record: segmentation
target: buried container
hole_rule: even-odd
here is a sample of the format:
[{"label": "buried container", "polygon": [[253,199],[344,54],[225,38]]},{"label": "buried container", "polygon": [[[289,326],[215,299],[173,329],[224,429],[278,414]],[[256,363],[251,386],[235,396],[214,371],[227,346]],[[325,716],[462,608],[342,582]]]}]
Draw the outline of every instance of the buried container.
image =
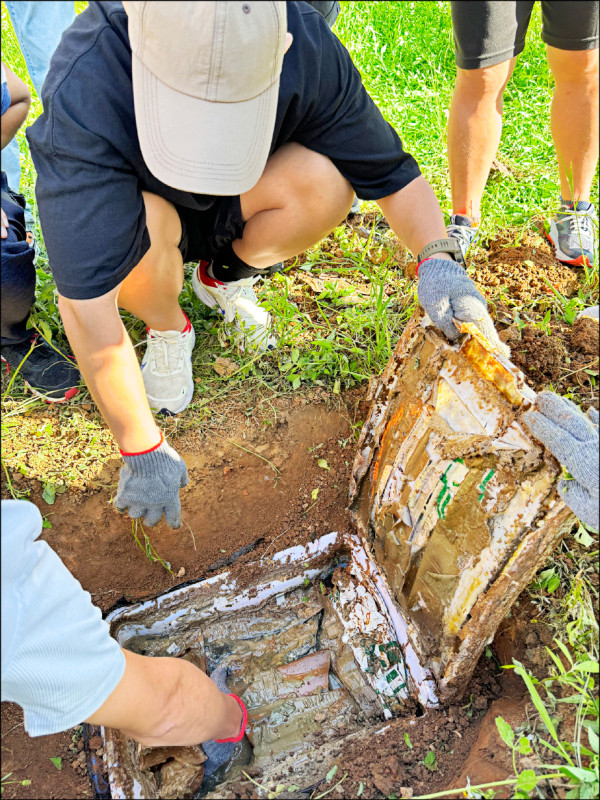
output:
[{"label": "buried container", "polygon": [[[391,716],[415,715],[419,706],[437,706],[436,686],[429,672],[422,667],[379,570],[355,536],[332,533],[309,544],[288,549],[269,558],[169,592],[155,599],[117,610],[108,616],[111,632],[121,645],[139,654],[187,658],[208,673],[220,665],[229,667],[228,688],[242,698],[248,709],[247,735],[213,796],[227,797],[227,787],[251,764],[260,780],[270,784],[288,780],[293,769],[295,785],[310,785],[322,777],[323,767],[348,740],[369,739]],[[104,730],[112,798],[171,798],[197,795],[203,780],[204,753],[200,747],[143,748],[115,730]]]},{"label": "buried container", "polygon": [[202,748],[143,748],[114,730],[103,732],[112,796],[121,798],[236,797],[236,782],[247,768],[263,786],[296,784],[302,790],[315,785],[349,742],[364,741],[367,748],[392,716],[411,716],[464,693],[481,652],[514,601],[574,519],[555,491],[561,467],[527,434],[519,419],[535,398],[519,371],[489,346],[476,329],[463,326],[464,337],[451,345],[426,321],[414,319],[407,328],[375,389],[370,414],[361,434],[351,482],[351,510],[358,534],[331,534],[257,562],[169,592],[155,599],[117,610],[108,616],[112,634],[122,646],[142,654],[186,658],[209,673],[218,666],[229,667],[228,688],[243,699],[248,709],[247,735],[228,768],[203,785]]},{"label": "buried container", "polygon": [[419,658],[433,672],[441,701],[448,701],[464,694],[479,656],[517,597],[544,562],[562,534],[572,526],[575,518],[557,494],[556,485],[562,469],[553,457],[529,435],[520,418],[536,399],[520,371],[491,347],[475,326],[462,324],[463,337],[452,345],[434,329],[429,319],[414,319],[408,324],[383,375],[374,388],[369,418],[361,431],[351,482],[351,509],[356,528],[384,574]]}]

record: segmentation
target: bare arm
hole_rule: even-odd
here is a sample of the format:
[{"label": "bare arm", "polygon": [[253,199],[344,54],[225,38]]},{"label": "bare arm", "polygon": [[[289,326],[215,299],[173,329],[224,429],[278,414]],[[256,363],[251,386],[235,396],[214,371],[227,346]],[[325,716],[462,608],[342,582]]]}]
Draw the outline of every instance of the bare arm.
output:
[{"label": "bare arm", "polygon": [[133,347],[119,316],[117,304],[118,286],[110,292],[98,298],[87,300],[72,300],[59,296],[59,306],[66,333],[86,383],[121,450],[131,453],[139,453],[157,445],[161,435],[154,420],[148,404],[139,366]]},{"label": "bare arm", "polygon": [[237,701],[220,691],[202,671],[187,661],[175,658],[145,657],[123,650],[126,660],[125,672],[120,682],[100,708],[86,722],[119,729],[145,746],[193,745],[213,739],[224,739],[238,736],[243,715]]},{"label": "bare arm", "polygon": [[[411,251],[415,257],[428,244],[438,239],[446,238],[447,234],[442,213],[435,195],[430,185],[423,176],[419,176],[401,190],[377,201],[387,221],[394,232]],[[451,258],[448,254],[438,253],[435,258]]]},{"label": "bare arm", "polygon": [[3,149],[14,137],[19,129],[25,121],[31,104],[31,96],[27,85],[12,72],[3,61],[2,63],[6,74],[7,84],[11,99],[11,103],[6,112],[2,115],[1,122],[1,148]]}]

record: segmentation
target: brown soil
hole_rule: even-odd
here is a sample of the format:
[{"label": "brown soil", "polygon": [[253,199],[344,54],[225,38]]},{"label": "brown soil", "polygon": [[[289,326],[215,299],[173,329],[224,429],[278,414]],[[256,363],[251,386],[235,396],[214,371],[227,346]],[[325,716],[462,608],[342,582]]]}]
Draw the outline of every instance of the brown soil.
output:
[{"label": "brown soil", "polygon": [[[199,579],[237,559],[240,549],[248,549],[242,560],[259,559],[266,553],[349,526],[345,510],[353,451],[350,424],[355,412],[344,408],[340,412],[324,405],[286,399],[278,402],[276,421],[262,430],[241,425],[235,434],[225,437],[216,435],[204,440],[198,433],[169,439],[185,458],[190,482],[182,492],[182,526],[178,531],[168,527],[164,520],[152,529],[144,529],[158,555],[170,564],[176,579],[157,563],[151,563],[135,542],[130,518],[121,515],[109,504],[110,494],[105,489],[60,493],[51,507],[44,502],[39,482],[22,480],[18,489],[30,488],[30,498],[50,520],[53,528],[44,531],[43,536],[104,611],[123,598],[131,600],[163,592],[177,583]],[[121,462],[117,457],[104,467],[97,480],[103,487],[116,487]],[[319,489],[317,502],[313,506],[312,490]],[[320,459],[326,460],[328,469],[317,466]]]},{"label": "brown soil", "polygon": [[507,239],[499,237],[489,242],[486,249],[475,260],[476,271],[475,279],[490,300],[502,290],[506,290],[504,295],[514,301],[535,301],[552,294],[552,287],[568,298],[578,289],[578,277],[575,271],[556,261],[548,243],[537,234],[525,234],[518,245]]},{"label": "brown soil", "polygon": [[595,377],[597,382],[599,367],[599,326],[595,320],[583,318],[571,326],[559,322],[552,323],[550,336],[539,328],[526,326],[519,332],[516,326],[510,326],[501,333],[501,338],[508,343],[511,349],[511,359],[524,373],[530,385],[537,391],[551,388],[561,394],[571,393],[584,406],[592,405],[598,409],[598,395],[597,390],[590,378]]},{"label": "brown soil", "polygon": [[[548,242],[536,233],[525,233],[517,246],[503,236],[488,242],[485,249],[478,251],[474,261],[475,271],[474,278],[481,291],[491,303],[501,337],[511,347],[511,359],[524,373],[531,386],[537,391],[551,389],[561,394],[568,394],[585,407],[593,405],[598,409],[598,396],[597,387],[599,367],[599,327],[596,321],[584,318],[569,326],[554,313],[550,323],[544,323],[545,312],[556,300],[551,287],[567,298],[577,292],[582,274],[556,261]],[[516,310],[523,322],[528,320],[529,324],[517,326]]]},{"label": "brown soil", "polygon": [[[77,751],[73,741],[73,731],[67,731],[59,734],[32,739],[24,732],[22,711],[16,704],[3,702],[1,718],[2,736],[2,775],[13,772],[8,780],[31,780],[31,785],[25,787],[15,784],[3,786],[3,798],[22,798],[26,800],[40,798],[90,798],[94,796],[85,766],[80,770],[76,761]],[[60,772],[49,759],[59,757],[62,761]]]}]

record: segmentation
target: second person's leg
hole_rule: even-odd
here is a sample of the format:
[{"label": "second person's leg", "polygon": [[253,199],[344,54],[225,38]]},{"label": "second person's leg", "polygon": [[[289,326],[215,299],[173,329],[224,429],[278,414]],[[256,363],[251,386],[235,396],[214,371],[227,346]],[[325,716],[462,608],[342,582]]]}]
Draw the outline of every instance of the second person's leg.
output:
[{"label": "second person's leg", "polygon": [[599,11],[598,4],[577,0],[567,3],[544,1],[542,7],[543,26],[542,37],[547,46],[547,57],[555,82],[551,113],[552,133],[557,155],[561,187],[561,208],[546,224],[546,234],[554,246],[557,259],[564,263],[579,266],[592,265],[594,261],[596,213],[588,197],[598,158],[598,67]]},{"label": "second person's leg", "polygon": [[479,224],[481,200],[491,165],[500,141],[502,126],[503,94],[516,62],[516,57],[499,64],[481,69],[465,70],[458,68],[448,125],[448,152],[452,197],[452,214],[469,217],[475,224]]},{"label": "second person's leg", "polygon": [[555,89],[552,102],[551,118],[552,132],[558,160],[562,199],[572,201],[589,200],[589,194],[598,158],[598,141],[599,127],[598,123],[599,105],[598,49],[579,51],[569,51],[547,46],[548,63],[555,79]]},{"label": "second person's leg", "polygon": [[533,4],[532,0],[515,0],[499,2],[492,0],[453,0],[451,6],[456,55],[457,75],[448,124],[448,151],[452,198],[452,212],[448,235],[457,239],[464,257],[477,237],[481,213],[480,205],[490,168],[500,140],[502,126],[503,92],[515,66],[516,58],[524,49],[525,38]]}]

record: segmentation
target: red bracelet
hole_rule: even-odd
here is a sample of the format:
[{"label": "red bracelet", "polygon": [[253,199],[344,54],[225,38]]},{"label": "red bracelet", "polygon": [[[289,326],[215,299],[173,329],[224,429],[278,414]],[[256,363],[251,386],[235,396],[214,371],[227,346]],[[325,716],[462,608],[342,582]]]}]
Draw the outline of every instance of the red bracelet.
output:
[{"label": "red bracelet", "polygon": [[247,712],[246,708],[244,704],[239,697],[232,693],[227,696],[233,697],[238,703],[242,711],[242,721],[240,731],[236,737],[224,739],[214,739],[218,743],[235,743],[241,741],[245,733],[247,722]]},{"label": "red bracelet", "polygon": [[152,452],[160,447],[164,441],[164,435],[161,431],[161,436],[159,441],[156,445],[152,447],[147,450],[136,453],[125,452],[122,450],[118,450],[122,456],[129,456],[127,457],[137,456],[145,454]]},{"label": "red bracelet", "polygon": [[415,276],[418,278],[418,271],[421,265],[431,258],[433,258],[431,256],[429,257],[422,260],[424,261],[419,262],[416,268]]}]

